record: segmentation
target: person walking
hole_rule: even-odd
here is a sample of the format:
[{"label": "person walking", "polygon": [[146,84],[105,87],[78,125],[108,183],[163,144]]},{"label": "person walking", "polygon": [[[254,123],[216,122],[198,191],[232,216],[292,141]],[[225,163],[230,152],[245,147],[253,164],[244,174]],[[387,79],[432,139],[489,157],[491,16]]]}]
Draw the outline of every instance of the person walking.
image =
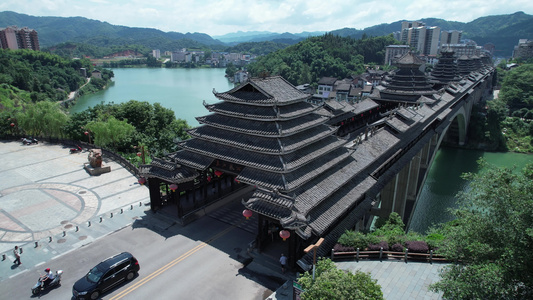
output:
[{"label": "person walking", "polygon": [[288,258],[282,253],[279,261],[280,261],[281,266],[282,270],[283,275],[284,274],[286,269],[287,263]]},{"label": "person walking", "polygon": [[19,265],[21,264],[20,255],[19,247],[17,246],[15,246],[13,252],[13,253],[15,257],[15,261],[12,263]]}]

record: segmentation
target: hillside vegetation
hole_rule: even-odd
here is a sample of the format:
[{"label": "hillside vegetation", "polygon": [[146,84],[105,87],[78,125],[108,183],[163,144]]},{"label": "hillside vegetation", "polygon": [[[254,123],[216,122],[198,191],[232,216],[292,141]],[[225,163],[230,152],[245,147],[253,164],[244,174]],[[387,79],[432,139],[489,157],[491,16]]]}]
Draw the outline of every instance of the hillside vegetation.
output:
[{"label": "hillside vegetation", "polygon": [[[70,60],[44,52],[28,50],[6,50],[0,49],[0,84],[2,84],[28,92],[32,101],[35,102],[45,100],[59,101],[64,100],[71,91],[75,91],[86,82],[85,78],[80,73],[80,68],[86,68],[89,73],[92,69],[92,65],[89,60]],[[14,91],[11,87],[6,89]]]},{"label": "hillside vegetation", "polygon": [[[41,47],[47,48],[66,43],[74,43],[80,47],[88,47],[80,44],[89,44],[103,48],[136,46],[165,51],[171,51],[183,48],[208,49],[223,51],[234,45],[221,42],[204,33],[191,33],[165,32],[155,29],[120,26],[81,17],[64,18],[60,17],[38,17],[6,11],[0,13],[0,27],[15,26],[32,28],[38,31]],[[517,43],[519,39],[533,39],[533,16],[520,12],[507,15],[485,16],[467,23],[446,20],[434,18],[419,19],[428,26],[438,26],[443,30],[463,30],[463,38],[475,40],[480,46],[491,41],[496,47],[496,56],[511,56],[513,48]],[[380,24],[363,29],[345,28],[329,32],[335,35],[360,39],[364,36],[385,36],[401,30],[401,23],[404,19],[390,23]],[[283,44],[294,44],[316,33],[303,33],[299,34],[285,33],[280,34],[263,32],[258,35],[248,37],[255,42],[273,41]],[[232,40],[242,42],[248,41],[244,36],[241,40],[232,35]]]},{"label": "hillside vegetation", "polygon": [[385,46],[399,43],[391,35],[378,37],[359,39],[338,36],[331,34],[315,37],[311,37],[297,44],[259,58],[247,67],[252,76],[259,76],[263,74],[280,75],[295,85],[307,83],[317,83],[321,77],[330,77],[345,78],[355,74],[361,74],[365,69],[365,64],[381,64],[384,60]]}]

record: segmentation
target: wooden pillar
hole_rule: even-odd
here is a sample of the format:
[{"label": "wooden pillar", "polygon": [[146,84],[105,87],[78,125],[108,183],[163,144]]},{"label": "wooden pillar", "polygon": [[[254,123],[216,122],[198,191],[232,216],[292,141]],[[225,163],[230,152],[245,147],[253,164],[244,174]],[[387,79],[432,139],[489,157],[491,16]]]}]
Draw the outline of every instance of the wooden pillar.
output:
[{"label": "wooden pillar", "polygon": [[159,190],[160,180],[156,178],[148,178],[147,180],[149,189],[150,201],[150,207],[152,211],[156,211],[160,208],[162,200],[161,198],[161,194]]}]

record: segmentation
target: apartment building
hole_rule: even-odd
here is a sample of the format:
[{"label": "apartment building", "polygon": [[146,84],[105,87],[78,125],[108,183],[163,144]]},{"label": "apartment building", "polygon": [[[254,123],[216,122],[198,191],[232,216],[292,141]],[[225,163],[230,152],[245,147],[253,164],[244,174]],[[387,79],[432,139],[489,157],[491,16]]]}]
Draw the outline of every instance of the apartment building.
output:
[{"label": "apartment building", "polygon": [[6,28],[0,29],[0,47],[4,49],[31,49],[36,51],[40,50],[38,35],[37,31],[30,29],[26,27],[20,29],[16,26],[11,26]]},{"label": "apartment building", "polygon": [[521,39],[520,39],[518,44],[514,48],[513,54],[513,58],[521,58],[525,59],[533,57],[533,40]]}]

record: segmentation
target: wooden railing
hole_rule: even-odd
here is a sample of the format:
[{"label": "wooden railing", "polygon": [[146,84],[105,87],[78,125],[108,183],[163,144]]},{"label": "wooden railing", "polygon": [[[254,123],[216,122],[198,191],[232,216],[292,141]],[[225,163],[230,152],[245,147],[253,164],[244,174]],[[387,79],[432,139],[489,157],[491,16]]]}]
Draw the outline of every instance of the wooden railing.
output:
[{"label": "wooden railing", "polygon": [[429,253],[424,253],[408,252],[407,248],[404,252],[384,251],[382,247],[379,251],[361,251],[358,247],[356,251],[348,252],[337,252],[331,251],[331,261],[354,260],[358,261],[362,259],[379,259],[380,261],[385,260],[392,259],[403,260],[406,262],[410,261],[423,262],[450,262],[444,256],[433,253],[433,250],[430,250]]}]

